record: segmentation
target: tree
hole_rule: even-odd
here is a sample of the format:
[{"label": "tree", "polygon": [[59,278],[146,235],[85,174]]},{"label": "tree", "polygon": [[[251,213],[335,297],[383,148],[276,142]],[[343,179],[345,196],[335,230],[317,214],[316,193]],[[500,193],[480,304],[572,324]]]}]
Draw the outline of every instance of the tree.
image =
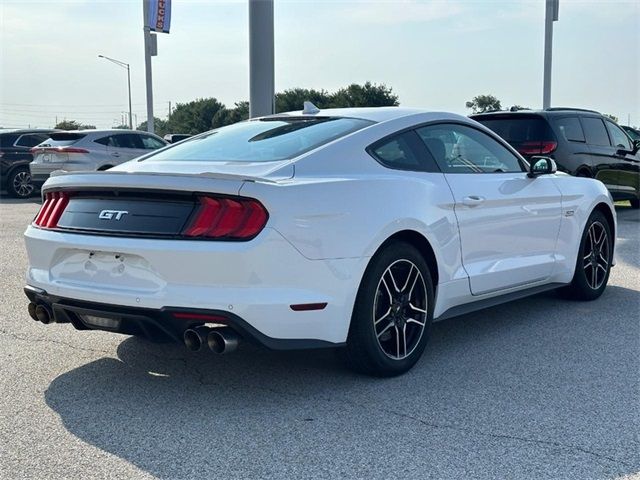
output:
[{"label": "tree", "polygon": [[606,117],[612,120],[616,123],[618,123],[619,120],[617,116],[610,114],[602,114]]},{"label": "tree", "polygon": [[186,103],[178,103],[167,122],[167,132],[172,133],[196,134],[211,130],[212,121],[217,112],[225,106],[215,98],[202,98]]},{"label": "tree", "polygon": [[393,93],[392,88],[388,87],[383,84],[377,85],[367,81],[364,85],[352,84],[345,88],[341,88],[330,96],[329,106],[334,108],[353,107],[368,107],[395,106],[399,106],[398,96]]},{"label": "tree", "polygon": [[[163,136],[168,133],[178,133],[176,132],[169,132],[167,128],[167,121],[154,116],[154,129],[156,135]],[[147,131],[147,121],[143,121],[142,123],[138,125],[137,130],[142,131]]]},{"label": "tree", "polygon": [[465,102],[466,108],[472,109],[472,113],[483,113],[488,111],[501,110],[501,103],[499,99],[494,96],[489,94],[490,95],[479,95],[475,97],[470,101]]},{"label": "tree", "polygon": [[119,124],[121,125],[114,126],[113,129],[121,129],[126,130],[130,129],[130,126],[126,124]]},{"label": "tree", "polygon": [[282,112],[302,110],[304,101],[310,101],[319,108],[330,108],[331,97],[326,90],[321,90],[298,88],[286,90],[275,95],[275,112]]},{"label": "tree", "polygon": [[96,126],[93,125],[83,124],[74,120],[68,120],[64,119],[56,124],[54,128],[62,130],[79,130],[92,129],[96,129]]},{"label": "tree", "polygon": [[509,109],[510,111],[514,112],[522,110],[532,110],[528,107],[524,107],[516,104],[516,105],[511,106]]},{"label": "tree", "polygon": [[217,111],[212,120],[211,128],[217,128],[239,122],[249,118],[249,102],[246,101],[236,102],[234,108],[229,109],[225,107]]}]

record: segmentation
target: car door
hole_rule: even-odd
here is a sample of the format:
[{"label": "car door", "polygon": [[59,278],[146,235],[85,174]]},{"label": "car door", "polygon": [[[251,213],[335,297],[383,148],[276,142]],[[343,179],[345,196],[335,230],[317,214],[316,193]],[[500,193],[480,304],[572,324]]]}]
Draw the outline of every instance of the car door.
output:
[{"label": "car door", "polygon": [[140,150],[141,143],[138,139],[136,134],[128,133],[110,135],[108,144],[107,146],[109,155],[113,158],[113,165],[117,165],[124,162],[128,161],[141,155]]},{"label": "car door", "polygon": [[469,277],[472,294],[479,295],[544,281],[551,276],[555,262],[555,249],[561,221],[561,194],[554,182],[554,175],[528,178],[525,164],[503,144],[480,129],[454,123],[428,125],[417,130],[443,172],[454,196],[455,210],[461,238],[462,261]]},{"label": "car door", "polygon": [[617,184],[617,164],[619,160],[615,155],[616,150],[611,144],[607,130],[603,121],[600,117],[581,115],[580,118],[583,128],[587,145],[591,155],[594,177],[604,183],[613,195],[617,195],[618,191]]},{"label": "car door", "polygon": [[631,199],[640,197],[640,155],[633,153],[634,147],[630,139],[623,129],[611,121],[604,120],[615,150],[616,181],[618,194],[620,198]]}]

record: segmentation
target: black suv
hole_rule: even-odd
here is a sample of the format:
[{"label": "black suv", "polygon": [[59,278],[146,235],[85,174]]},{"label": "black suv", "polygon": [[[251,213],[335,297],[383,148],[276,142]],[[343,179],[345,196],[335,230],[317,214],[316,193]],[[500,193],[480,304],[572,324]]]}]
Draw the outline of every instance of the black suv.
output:
[{"label": "black suv", "polygon": [[614,122],[597,112],[589,110],[565,108],[551,108],[541,111],[523,110],[514,112],[504,111],[473,115],[470,117],[491,129],[507,141],[527,159],[537,155],[549,156],[555,160],[558,165],[558,169],[572,175],[590,177],[601,180],[608,188],[614,200],[629,200],[633,208],[640,208],[640,144],[633,142],[625,131]]},{"label": "black suv", "polygon": [[48,139],[51,133],[57,131],[50,129],[46,130],[42,129],[32,129],[28,130],[22,130],[0,131],[0,189],[6,189],[9,195],[18,198],[26,198],[30,196],[34,190],[29,169],[29,164],[33,158],[30,149]]}]

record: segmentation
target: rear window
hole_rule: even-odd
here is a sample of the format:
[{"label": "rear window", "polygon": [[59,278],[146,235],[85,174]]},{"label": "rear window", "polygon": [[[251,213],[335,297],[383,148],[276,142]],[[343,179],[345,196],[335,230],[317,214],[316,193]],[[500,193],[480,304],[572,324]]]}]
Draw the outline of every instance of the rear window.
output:
[{"label": "rear window", "polygon": [[490,129],[512,145],[516,145],[523,142],[554,140],[554,136],[546,120],[540,117],[514,116],[509,117],[495,118],[473,118]]},{"label": "rear window", "polygon": [[264,162],[290,159],[374,123],[366,120],[347,118],[326,118],[277,118],[243,122],[221,128],[186,140],[147,158],[155,160],[180,161],[219,161]]},{"label": "rear window", "polygon": [[19,135],[13,134],[2,134],[4,135],[0,135],[0,147],[9,147],[13,146]]},{"label": "rear window", "polygon": [[42,146],[53,147],[62,147],[71,145],[75,143],[86,136],[86,134],[76,133],[60,132],[62,133],[54,133],[50,134],[50,137],[41,144]]}]

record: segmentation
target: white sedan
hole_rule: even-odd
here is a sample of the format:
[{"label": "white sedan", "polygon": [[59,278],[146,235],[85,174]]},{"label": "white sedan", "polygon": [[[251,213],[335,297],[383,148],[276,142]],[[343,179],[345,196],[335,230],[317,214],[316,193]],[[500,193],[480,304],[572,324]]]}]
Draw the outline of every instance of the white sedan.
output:
[{"label": "white sedan", "polygon": [[611,198],[602,182],[557,173],[552,158],[536,158],[530,167],[514,149],[481,124],[460,115],[394,107],[320,110],[311,107],[301,111],[259,118],[208,132],[103,172],[58,174],[49,179],[43,187],[44,205],[25,233],[29,262],[26,291],[31,317],[45,323],[70,323],[78,330],[97,329],[150,337],[167,336],[184,342],[192,351],[207,347],[218,353],[233,351],[240,341],[252,341],[274,349],[341,347],[348,364],[362,372],[386,377],[409,370],[424,352],[432,322],[551,289],[582,300],[596,300],[604,291],[614,259],[616,216]]}]

